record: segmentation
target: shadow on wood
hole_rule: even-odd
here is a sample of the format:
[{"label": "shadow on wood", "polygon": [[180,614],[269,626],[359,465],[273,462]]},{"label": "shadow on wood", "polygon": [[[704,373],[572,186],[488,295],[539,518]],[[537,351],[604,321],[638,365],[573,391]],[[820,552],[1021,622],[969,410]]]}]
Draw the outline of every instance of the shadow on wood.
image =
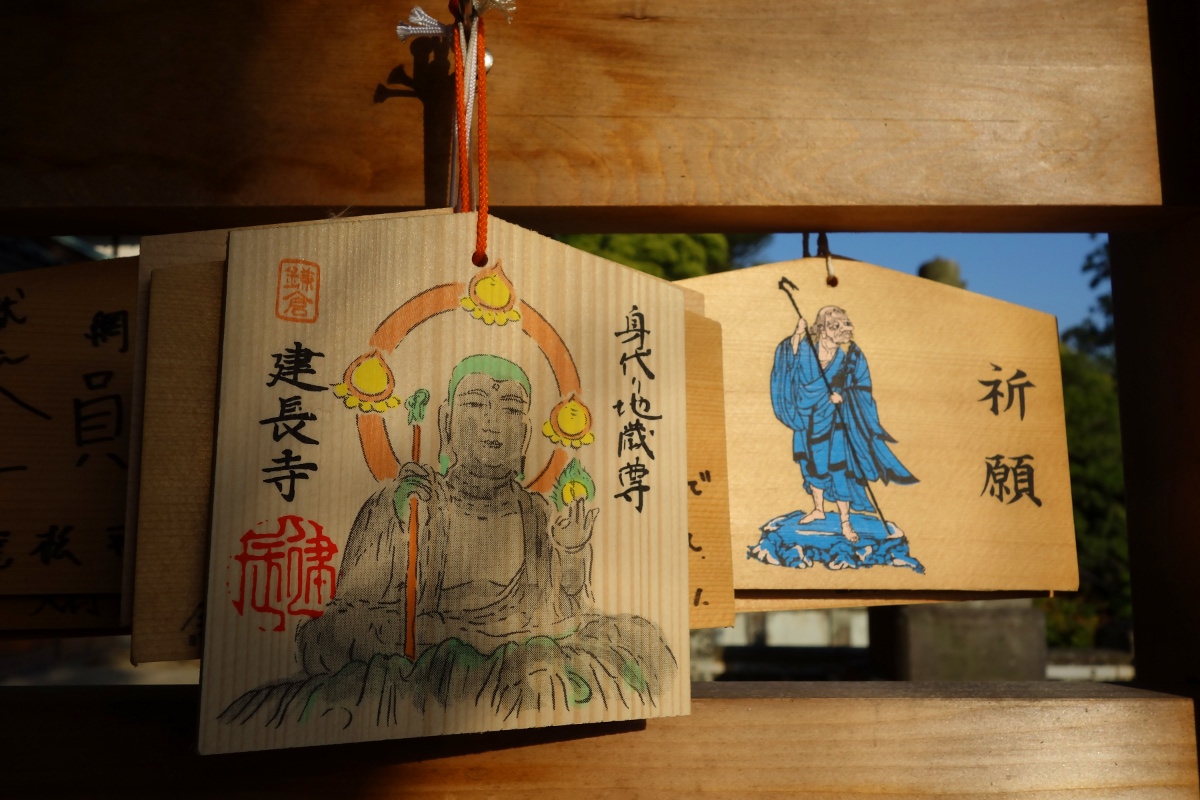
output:
[{"label": "shadow on wood", "polygon": [[1040,683],[962,684],[831,683],[696,684],[691,717],[485,734],[203,758],[194,753],[197,687],[11,688],[0,690],[0,717],[6,721],[2,740],[10,751],[26,754],[6,765],[5,787],[13,796],[64,794],[129,797],[252,794],[258,796],[517,797],[544,790],[603,796],[848,797],[1019,797],[1038,790],[1059,797],[1196,798],[1198,793],[1192,703],[1183,698],[1097,684]]}]

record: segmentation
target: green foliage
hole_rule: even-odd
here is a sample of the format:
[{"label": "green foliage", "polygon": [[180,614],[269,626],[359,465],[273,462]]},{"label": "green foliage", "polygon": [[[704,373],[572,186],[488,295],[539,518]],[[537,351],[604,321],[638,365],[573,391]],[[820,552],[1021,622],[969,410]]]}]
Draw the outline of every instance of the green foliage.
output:
[{"label": "green foliage", "polygon": [[740,268],[754,265],[758,263],[756,257],[769,242],[771,238],[771,234],[725,234],[729,247],[730,266],[734,268]]},{"label": "green foliage", "polygon": [[672,280],[695,277],[747,265],[749,261],[765,244],[769,237],[764,235],[732,234],[570,234],[557,236],[559,240],[578,248],[656,276]]},{"label": "green foliage", "polygon": [[1090,286],[1094,289],[1104,287],[1104,291],[1096,297],[1096,303],[1091,309],[1091,315],[1080,324],[1064,331],[1063,340],[1081,352],[1111,364],[1113,363],[1115,342],[1111,291],[1109,287],[1111,276],[1108,242],[1105,242],[1087,255],[1082,269],[1084,273],[1091,275]]},{"label": "green foliage", "polygon": [[967,284],[961,277],[960,267],[957,261],[938,256],[920,265],[917,273],[921,277],[959,288],[966,288]]},{"label": "green foliage", "polygon": [[1088,319],[1063,333],[1062,368],[1074,514],[1080,571],[1080,589],[1078,594],[1041,601],[1047,620],[1048,641],[1051,646],[1087,647],[1091,646],[1128,647],[1132,616],[1123,474],[1119,426],[1111,292],[1108,288],[1111,272],[1107,242],[1086,256],[1083,271],[1091,276],[1091,288],[1102,289]]},{"label": "green foliage", "polygon": [[1091,602],[1078,595],[1059,595],[1052,598],[1040,599],[1034,602],[1044,612],[1048,647],[1058,648],[1089,649],[1094,646],[1096,630],[1100,619],[1100,610],[1095,602]]},{"label": "green foliage", "polygon": [[1074,515],[1080,571],[1080,589],[1077,595],[1051,598],[1040,603],[1046,612],[1048,641],[1051,646],[1089,647],[1097,645],[1128,646],[1119,632],[1129,626],[1132,615],[1122,461],[1116,383],[1111,363],[1063,344],[1061,350],[1064,397]]}]

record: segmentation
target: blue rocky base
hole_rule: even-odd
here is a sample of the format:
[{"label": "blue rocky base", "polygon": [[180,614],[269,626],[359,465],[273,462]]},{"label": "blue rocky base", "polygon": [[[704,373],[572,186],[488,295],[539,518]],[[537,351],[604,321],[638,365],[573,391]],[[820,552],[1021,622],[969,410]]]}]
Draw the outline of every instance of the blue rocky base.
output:
[{"label": "blue rocky base", "polygon": [[748,548],[747,557],[775,565],[794,568],[807,568],[820,563],[831,569],[850,569],[875,566],[907,567],[919,574],[924,574],[924,567],[911,555],[907,538],[894,523],[888,522],[886,527],[879,518],[857,513],[851,513],[851,525],[860,538],[857,542],[851,542],[841,533],[841,521],[836,513],[827,513],[825,518],[801,525],[800,521],[807,511],[795,511],[771,520],[761,527],[762,536],[759,543]]}]

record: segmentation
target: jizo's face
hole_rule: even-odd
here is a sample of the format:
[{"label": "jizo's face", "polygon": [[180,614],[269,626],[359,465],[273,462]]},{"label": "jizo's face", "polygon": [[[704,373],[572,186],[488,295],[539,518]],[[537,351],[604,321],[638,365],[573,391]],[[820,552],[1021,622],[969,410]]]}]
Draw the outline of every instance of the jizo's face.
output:
[{"label": "jizo's face", "polygon": [[824,338],[836,344],[847,344],[852,340],[854,327],[846,315],[842,314],[831,314],[825,324],[822,334]]},{"label": "jizo's face", "polygon": [[529,395],[521,384],[513,380],[499,381],[483,373],[465,376],[456,387],[450,417],[451,445],[460,464],[474,463],[486,467],[513,467],[517,469],[524,454],[529,427],[528,412],[530,401]]}]

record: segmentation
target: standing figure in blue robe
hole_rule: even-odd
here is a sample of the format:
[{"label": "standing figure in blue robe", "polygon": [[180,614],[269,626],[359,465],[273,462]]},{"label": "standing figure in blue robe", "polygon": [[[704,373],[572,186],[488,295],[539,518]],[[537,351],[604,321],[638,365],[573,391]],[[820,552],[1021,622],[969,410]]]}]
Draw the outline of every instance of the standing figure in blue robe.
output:
[{"label": "standing figure in blue robe", "polygon": [[793,458],[799,465],[805,489],[813,496],[814,509],[800,520],[801,525],[825,518],[825,500],[835,503],[840,519],[842,534],[852,543],[860,538],[851,523],[851,510],[879,514],[867,493],[868,482],[909,484],[918,482],[891,451],[888,445],[896,442],[881,425],[873,394],[867,358],[853,341],[854,327],[843,309],[829,305],[818,312],[810,337],[806,320],[801,317],[792,336],[783,340],[776,349],[770,384],[773,409],[777,419],[793,430]]}]

